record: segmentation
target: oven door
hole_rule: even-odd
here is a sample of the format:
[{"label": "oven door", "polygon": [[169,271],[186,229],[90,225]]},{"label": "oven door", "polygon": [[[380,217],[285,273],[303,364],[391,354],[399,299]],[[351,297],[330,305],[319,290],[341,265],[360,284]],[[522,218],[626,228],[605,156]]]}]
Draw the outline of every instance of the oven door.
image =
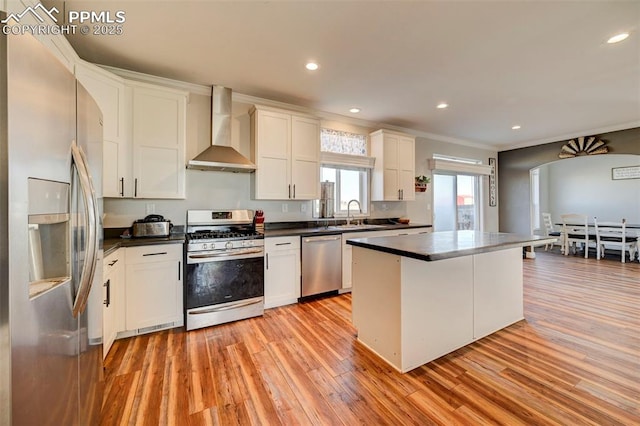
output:
[{"label": "oven door", "polygon": [[227,251],[187,253],[186,288],[185,308],[189,309],[222,304],[255,298],[264,296],[264,254],[262,248]]}]

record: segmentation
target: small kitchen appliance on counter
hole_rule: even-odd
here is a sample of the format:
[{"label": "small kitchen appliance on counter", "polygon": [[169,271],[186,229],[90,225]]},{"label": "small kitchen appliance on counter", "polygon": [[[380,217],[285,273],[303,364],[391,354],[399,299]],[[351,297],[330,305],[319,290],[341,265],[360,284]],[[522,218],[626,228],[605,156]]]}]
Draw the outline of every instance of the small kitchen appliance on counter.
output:
[{"label": "small kitchen appliance on counter", "polygon": [[264,311],[264,245],[263,234],[256,231],[254,223],[254,212],[250,210],[187,210],[187,216],[185,290],[185,329],[190,330],[262,315]]},{"label": "small kitchen appliance on counter", "polygon": [[162,215],[149,215],[142,219],[136,220],[133,224],[133,238],[146,237],[169,237],[172,226],[171,221],[164,218]]},{"label": "small kitchen appliance on counter", "polygon": [[335,183],[333,182],[326,181],[321,183],[321,197],[319,201],[319,218],[334,218],[335,192]]}]

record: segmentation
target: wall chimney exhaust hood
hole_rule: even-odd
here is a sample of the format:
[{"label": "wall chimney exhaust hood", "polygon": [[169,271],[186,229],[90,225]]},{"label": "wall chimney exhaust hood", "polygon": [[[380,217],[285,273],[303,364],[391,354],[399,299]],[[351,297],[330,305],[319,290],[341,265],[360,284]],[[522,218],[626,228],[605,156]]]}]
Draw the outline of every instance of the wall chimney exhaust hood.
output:
[{"label": "wall chimney exhaust hood", "polygon": [[231,127],[232,93],[231,89],[220,86],[213,86],[212,91],[212,145],[187,163],[187,169],[195,169],[200,170],[250,173],[254,172],[256,168],[255,164],[234,149],[231,145]]}]

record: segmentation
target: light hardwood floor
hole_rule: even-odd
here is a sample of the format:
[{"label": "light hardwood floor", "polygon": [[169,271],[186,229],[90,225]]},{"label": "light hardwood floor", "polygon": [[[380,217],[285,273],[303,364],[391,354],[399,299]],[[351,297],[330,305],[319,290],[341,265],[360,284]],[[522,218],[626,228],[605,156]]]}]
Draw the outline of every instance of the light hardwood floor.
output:
[{"label": "light hardwood floor", "polygon": [[537,259],[524,261],[526,319],[468,346],[403,375],[395,371],[359,344],[350,321],[350,294],[269,310],[262,317],[190,332],[179,329],[116,341],[107,359],[103,424],[169,425],[290,424],[370,425],[379,424],[428,424],[583,425],[640,424],[640,264],[539,253]]}]

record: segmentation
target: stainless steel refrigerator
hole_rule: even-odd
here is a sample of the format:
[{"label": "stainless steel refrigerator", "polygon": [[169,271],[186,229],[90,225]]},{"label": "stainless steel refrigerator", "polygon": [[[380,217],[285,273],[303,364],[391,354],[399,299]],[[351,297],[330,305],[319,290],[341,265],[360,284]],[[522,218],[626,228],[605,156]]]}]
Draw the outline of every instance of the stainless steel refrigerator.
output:
[{"label": "stainless steel refrigerator", "polygon": [[94,425],[98,423],[102,401],[102,288],[101,283],[102,241],[101,216],[102,122],[100,110],[77,80],[52,54],[30,35],[0,35],[0,425]]}]

